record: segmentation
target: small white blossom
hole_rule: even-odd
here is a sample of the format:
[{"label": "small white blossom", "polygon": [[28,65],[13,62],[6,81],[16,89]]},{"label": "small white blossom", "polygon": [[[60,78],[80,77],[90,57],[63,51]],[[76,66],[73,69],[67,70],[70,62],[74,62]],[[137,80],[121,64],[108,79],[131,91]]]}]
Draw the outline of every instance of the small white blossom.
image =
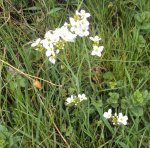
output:
[{"label": "small white blossom", "polygon": [[51,40],[53,37],[53,32],[54,31],[50,30],[46,32],[44,38]]},{"label": "small white blossom", "polygon": [[128,117],[125,115],[124,117],[122,113],[119,113],[118,118],[118,124],[128,125],[127,124]]},{"label": "small white blossom", "polygon": [[75,31],[76,34],[81,37],[88,36],[89,34],[88,28],[81,26],[83,27],[79,28],[76,30]]},{"label": "small white blossom", "polygon": [[90,13],[86,13],[86,11],[84,10],[80,10],[80,12],[76,10],[76,15],[78,15],[83,19],[88,19],[86,18],[90,17]]},{"label": "small white blossom", "polygon": [[81,20],[79,21],[81,28],[84,28],[88,30],[89,28],[89,21],[85,19],[86,20]]},{"label": "small white blossom", "polygon": [[54,43],[56,43],[60,40],[59,33],[57,30],[60,28],[57,28],[53,31],[51,31],[51,30],[47,32],[46,31],[45,38],[49,40],[49,42]]},{"label": "small white blossom", "polygon": [[81,37],[86,36],[90,35],[89,34],[89,31],[87,30],[82,30],[80,37],[81,35]]},{"label": "small white blossom", "polygon": [[85,94],[78,94],[78,98],[80,99],[80,102],[84,100],[87,100],[87,98]]},{"label": "small white blossom", "polygon": [[71,95],[71,97],[68,97],[66,100],[66,105],[68,105],[74,102],[74,99],[76,96]]},{"label": "small white blossom", "polygon": [[31,47],[35,47],[40,44],[41,40],[39,37],[36,41],[32,42]]},{"label": "small white blossom", "polygon": [[46,54],[47,57],[51,56],[51,51],[49,50],[47,50],[45,54]]},{"label": "small white blossom", "polygon": [[66,21],[63,26],[66,27],[70,26],[70,23],[69,25]]},{"label": "small white blossom", "polygon": [[56,61],[55,56],[51,56],[50,55],[49,60],[52,64],[55,64]]},{"label": "small white blossom", "polygon": [[80,27],[80,24],[78,20],[77,22],[74,18],[71,17],[69,18],[71,27],[70,30],[72,32],[76,32],[76,29],[77,31]]},{"label": "small white blossom", "polygon": [[94,41],[92,42],[97,42],[97,43],[102,39],[100,37],[96,36],[94,37],[90,37],[90,40]]},{"label": "small white blossom", "polygon": [[46,54],[47,57],[54,56],[55,56],[55,54],[54,50],[47,50],[45,54]]},{"label": "small white blossom", "polygon": [[77,35],[72,33],[72,32],[69,31],[67,27],[63,26],[58,30],[59,32],[59,34],[62,39],[67,42],[74,42],[76,38]]},{"label": "small white blossom", "polygon": [[72,104],[77,105],[81,102],[85,100],[87,100],[87,98],[85,94],[78,94],[78,97],[77,97],[73,95],[72,94],[70,98],[69,96],[66,100],[66,105],[67,105],[74,103]]},{"label": "small white blossom", "polygon": [[91,54],[91,55],[95,55],[100,57],[101,55],[102,50],[103,51],[104,46],[93,46],[93,50]]},{"label": "small white blossom", "polygon": [[41,42],[44,48],[48,50],[53,50],[54,49],[54,45],[52,44],[53,43],[48,40],[48,39],[45,39],[41,40]]},{"label": "small white blossom", "polygon": [[111,118],[112,116],[112,110],[110,109],[109,108],[108,112],[104,112],[103,116],[107,119]]},{"label": "small white blossom", "polygon": [[58,48],[56,51],[56,53],[57,55],[60,51]]}]

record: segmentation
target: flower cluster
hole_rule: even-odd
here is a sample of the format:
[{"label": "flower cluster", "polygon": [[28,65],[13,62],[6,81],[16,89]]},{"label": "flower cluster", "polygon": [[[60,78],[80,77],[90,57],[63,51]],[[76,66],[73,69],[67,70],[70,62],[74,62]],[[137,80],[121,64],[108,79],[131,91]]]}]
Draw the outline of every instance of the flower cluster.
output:
[{"label": "flower cluster", "polygon": [[40,46],[41,48],[40,44],[41,40],[39,37],[36,41],[32,42],[31,47],[36,47],[35,50],[40,50]]},{"label": "flower cluster", "polygon": [[110,109],[109,108],[108,112],[104,112],[103,116],[107,119],[111,119],[112,123],[115,125],[116,124],[120,124],[127,125],[128,116],[127,118],[126,114],[124,117],[122,113],[119,113],[118,116],[116,112],[113,116],[112,114],[112,110]]},{"label": "flower cluster", "polygon": [[41,42],[43,46],[46,50],[46,55],[49,59],[51,63],[55,64],[56,60],[56,56],[60,51],[60,50],[64,49],[65,43],[66,42],[73,42],[75,40],[76,36],[77,35],[72,34],[68,29],[67,27],[63,26],[59,28],[57,28],[53,31],[51,30],[47,32],[46,33],[44,38],[46,38],[41,41]]},{"label": "flower cluster", "polygon": [[100,57],[101,55],[102,50],[103,51],[104,46],[99,46],[99,41],[102,39],[97,36],[94,37],[90,37],[90,40],[94,41],[93,42],[93,50],[91,54],[92,55],[94,56],[95,55]]},{"label": "flower cluster", "polygon": [[85,10],[81,10],[80,12],[78,11],[77,10],[74,16],[75,17],[71,17],[69,18],[70,24],[67,25],[70,27],[70,31],[77,35],[81,37],[88,36],[89,34],[89,21],[86,19],[91,16],[90,15],[90,14],[85,12]]},{"label": "flower cluster", "polygon": [[51,63],[55,64],[57,55],[60,51],[60,50],[64,49],[65,43],[70,42],[74,42],[78,35],[80,37],[88,36],[89,34],[89,23],[87,19],[89,16],[90,18],[90,14],[85,12],[85,10],[81,10],[80,12],[78,11],[77,10],[74,16],[69,18],[69,23],[65,22],[63,26],[54,30],[50,30],[45,33],[44,39],[40,40],[42,39],[39,38],[31,44],[31,47],[35,47],[37,48],[35,49],[40,51],[44,49],[46,50],[46,55]]},{"label": "flower cluster", "polygon": [[71,97],[68,97],[66,100],[66,105],[68,105],[72,104],[77,105],[81,102],[85,100],[87,100],[87,98],[85,94],[78,94],[78,96],[71,95]]}]

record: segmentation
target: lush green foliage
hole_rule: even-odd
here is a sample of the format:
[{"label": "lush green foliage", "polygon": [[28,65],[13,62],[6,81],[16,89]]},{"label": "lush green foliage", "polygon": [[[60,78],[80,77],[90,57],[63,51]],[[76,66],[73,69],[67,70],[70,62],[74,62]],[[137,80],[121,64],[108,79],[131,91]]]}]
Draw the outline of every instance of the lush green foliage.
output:
[{"label": "lush green foliage", "polygon": [[[122,148],[143,147],[148,148],[150,144],[150,81],[150,0],[148,0],[90,0],[1,0],[0,3],[0,81],[0,147],[65,147],[82,148],[87,147],[91,148],[104,147],[124,147]],[[55,65],[51,64],[45,57],[44,53],[36,51],[30,47],[30,41],[42,36],[48,30],[58,27],[64,23],[69,16],[73,15],[75,10],[81,8],[86,10],[91,14],[90,23],[91,21],[90,31],[92,35],[98,35],[103,38],[102,43],[105,47],[101,58],[90,56],[92,45],[87,38],[79,39],[74,44],[68,44],[61,54]],[[108,108],[112,108],[114,112],[122,112],[128,115],[129,118],[127,126],[115,126],[104,119],[103,114]],[[65,100],[68,96],[79,93],[85,93],[88,98],[88,100],[75,107],[65,106]],[[55,86],[39,79],[36,84],[32,82],[34,78],[29,75],[38,77],[50,81],[60,86]]]}]

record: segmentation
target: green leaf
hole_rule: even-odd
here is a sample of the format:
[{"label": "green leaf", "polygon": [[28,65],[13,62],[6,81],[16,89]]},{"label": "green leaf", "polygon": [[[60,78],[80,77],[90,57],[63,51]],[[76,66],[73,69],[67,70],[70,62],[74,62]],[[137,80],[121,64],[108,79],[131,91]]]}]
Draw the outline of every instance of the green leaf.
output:
[{"label": "green leaf", "polygon": [[111,93],[110,91],[109,96],[111,96],[107,99],[107,103],[113,107],[115,108],[118,107],[119,103],[118,104],[119,94],[117,93]]},{"label": "green leaf", "polygon": [[103,78],[106,80],[110,80],[110,81],[114,79],[114,76],[112,72],[106,72],[105,74],[104,72]]},{"label": "green leaf", "polygon": [[66,132],[66,124],[64,124],[66,123],[62,124],[61,129],[62,132]]},{"label": "green leaf", "polygon": [[133,100],[133,104],[138,104],[139,105],[143,103],[144,101],[144,99],[142,93],[138,90],[136,90],[133,95],[132,100]]},{"label": "green leaf", "polygon": [[131,109],[131,113],[132,111],[133,115],[138,116],[142,116],[143,114],[143,107],[137,106],[132,108]]},{"label": "green leaf", "polygon": [[150,21],[149,23],[145,23],[139,28],[146,31],[150,31]]},{"label": "green leaf", "polygon": [[7,140],[7,136],[9,136],[8,131],[6,127],[2,125],[0,125],[0,147],[4,147],[6,144]]},{"label": "green leaf", "polygon": [[66,90],[62,88],[60,91],[62,96],[65,97],[67,96],[67,91]]},{"label": "green leaf", "polygon": [[115,142],[121,146],[121,148],[126,148],[128,146],[123,142],[119,141]]},{"label": "green leaf", "polygon": [[117,93],[112,93],[110,92],[109,94],[110,98],[115,99],[113,100],[118,100],[119,98],[119,94]]},{"label": "green leaf", "polygon": [[119,105],[119,103],[113,103],[110,105],[114,108],[117,108]]},{"label": "green leaf", "polygon": [[146,41],[142,35],[139,35],[138,39],[138,43],[141,44],[145,44],[146,42]]},{"label": "green leaf", "polygon": [[113,104],[117,104],[118,102],[118,100],[116,99],[109,98],[108,100],[107,98],[107,103],[111,104],[109,105]]},{"label": "green leaf", "polygon": [[69,88],[68,89],[68,93],[70,94],[74,94],[75,90],[75,89],[71,87]]},{"label": "green leaf", "polygon": [[92,105],[96,106],[97,107],[102,107],[103,105],[103,103],[101,99],[97,99],[99,100],[92,100]]},{"label": "green leaf", "polygon": [[17,82],[13,81],[8,85],[10,85],[10,89],[13,91],[15,91],[15,88],[16,90],[18,86]]},{"label": "green leaf", "polygon": [[134,17],[137,22],[142,23],[143,20],[142,20],[140,15],[138,14],[137,13]]},{"label": "green leaf", "polygon": [[2,125],[0,125],[0,132],[2,133],[3,132],[7,132],[8,131],[6,127]]},{"label": "green leaf", "polygon": [[150,100],[150,92],[149,92],[146,90],[145,89],[142,93],[144,100],[145,104],[146,103]]},{"label": "green leaf", "polygon": [[[143,97],[147,99],[148,95],[150,97],[149,95],[150,95],[148,92],[148,90],[144,90],[142,94],[143,94]],[[149,98],[149,99],[150,99],[150,98]]]},{"label": "green leaf", "polygon": [[0,147],[5,145],[6,141],[6,136],[2,133],[0,133]]},{"label": "green leaf", "polygon": [[54,8],[50,11],[47,13],[49,15],[61,10],[63,9],[59,7],[58,8]]},{"label": "green leaf", "polygon": [[70,125],[67,129],[66,134],[66,136],[71,136],[71,135],[73,131],[73,127],[71,126]]},{"label": "green leaf", "polygon": [[146,22],[149,22],[150,20],[150,11],[144,11],[146,12],[142,12],[141,15],[142,19]]},{"label": "green leaf", "polygon": [[128,101],[127,99],[121,99],[121,108],[124,109],[128,108],[129,107],[128,104],[129,106]]},{"label": "green leaf", "polygon": [[117,86],[117,83],[115,82],[109,82],[109,86],[112,90],[113,89]]},{"label": "green leaf", "polygon": [[26,85],[26,84],[25,80],[26,82],[25,78],[21,78],[19,81],[19,83],[21,87],[25,87]]},{"label": "green leaf", "polygon": [[139,23],[145,23],[150,21],[150,12],[148,11],[147,11],[140,13],[136,14],[134,18],[135,18],[135,22],[136,21]]}]

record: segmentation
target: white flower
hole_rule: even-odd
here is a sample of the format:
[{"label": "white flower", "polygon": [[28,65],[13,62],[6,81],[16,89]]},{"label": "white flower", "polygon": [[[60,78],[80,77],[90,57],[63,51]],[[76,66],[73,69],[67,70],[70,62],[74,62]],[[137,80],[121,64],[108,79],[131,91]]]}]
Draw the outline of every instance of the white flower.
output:
[{"label": "white flower", "polygon": [[94,42],[98,42],[102,39],[100,37],[96,36],[94,37],[90,37],[90,41],[91,40]]},{"label": "white flower", "polygon": [[76,38],[77,35],[72,33],[72,32],[69,31],[67,27],[63,26],[59,29],[59,34],[62,39],[67,42],[74,42]]},{"label": "white flower", "polygon": [[71,29],[70,27],[71,32],[75,32],[76,30],[80,28],[80,24],[79,21],[75,21],[72,17],[68,19],[70,20],[70,21]]},{"label": "white flower", "polygon": [[118,118],[118,124],[128,125],[127,124],[128,117],[125,115],[124,117],[122,113],[119,113]]},{"label": "white flower", "polygon": [[66,21],[63,26],[66,27],[70,26],[69,25]]},{"label": "white flower", "polygon": [[81,37],[86,36],[90,35],[89,34],[89,30],[88,32],[89,27],[87,22],[83,23],[83,21],[75,21],[74,19],[70,19],[71,21],[71,29],[70,27],[71,32],[72,32]]},{"label": "white flower", "polygon": [[54,50],[47,50],[45,54],[46,54],[47,57],[54,56],[55,56],[55,54]]},{"label": "white flower", "polygon": [[41,42],[44,48],[48,50],[53,50],[54,48],[53,43],[52,45],[52,41],[51,43],[48,39],[45,39],[41,40]]},{"label": "white flower", "polygon": [[51,51],[49,50],[46,51],[46,55],[47,57],[51,56]]},{"label": "white flower", "polygon": [[51,40],[53,37],[53,32],[54,31],[50,30],[46,32],[44,38]]},{"label": "white flower", "polygon": [[78,94],[78,97],[77,97],[73,95],[72,94],[70,98],[69,96],[66,100],[66,105],[73,103],[75,105],[77,105],[84,100],[87,100],[87,96],[86,98],[85,94]]},{"label": "white flower", "polygon": [[108,112],[104,112],[103,116],[107,119],[111,118],[112,116],[112,110],[110,109],[109,108]]},{"label": "white flower", "polygon": [[50,55],[49,60],[52,64],[55,64],[56,61],[55,56],[51,56]]},{"label": "white flower", "polygon": [[36,41],[32,42],[31,47],[35,47],[40,44],[41,40],[39,37]]},{"label": "white flower", "polygon": [[90,13],[86,13],[86,11],[85,10],[81,10],[80,12],[76,10],[76,15],[78,15],[83,19],[88,19],[86,18],[90,17]]},{"label": "white flower", "polygon": [[70,31],[81,37],[86,36],[90,35],[89,34],[89,20],[88,22],[87,17],[91,16],[89,15],[91,14],[87,13],[83,10],[79,11],[81,12],[76,11],[76,14],[73,19],[72,17],[69,18],[70,24]]},{"label": "white flower", "polygon": [[89,35],[89,31],[84,29],[82,30],[81,31],[79,35],[80,37],[87,36]]},{"label": "white flower", "polygon": [[78,94],[78,99],[79,97],[80,101],[87,100],[87,98],[85,94]]},{"label": "white flower", "polygon": [[59,34],[59,30],[58,29],[60,28],[57,28],[53,31],[51,31],[51,30],[47,32],[46,31],[45,38],[47,39],[52,43],[57,43],[60,39]]},{"label": "white flower", "polygon": [[74,97],[76,96],[71,95],[71,97],[68,97],[66,100],[66,105],[70,104],[74,102]]},{"label": "white flower", "polygon": [[79,22],[81,27],[85,29],[89,29],[89,21],[87,20],[80,20]]},{"label": "white flower", "polygon": [[103,51],[104,46],[93,46],[93,50],[91,54],[91,55],[95,55],[100,57],[101,55],[102,50]]},{"label": "white flower", "polygon": [[81,21],[81,31],[79,35],[80,36],[88,36],[89,34],[89,22],[87,21]]},{"label": "white flower", "polygon": [[58,54],[60,50],[58,48],[56,51],[56,54]]}]

